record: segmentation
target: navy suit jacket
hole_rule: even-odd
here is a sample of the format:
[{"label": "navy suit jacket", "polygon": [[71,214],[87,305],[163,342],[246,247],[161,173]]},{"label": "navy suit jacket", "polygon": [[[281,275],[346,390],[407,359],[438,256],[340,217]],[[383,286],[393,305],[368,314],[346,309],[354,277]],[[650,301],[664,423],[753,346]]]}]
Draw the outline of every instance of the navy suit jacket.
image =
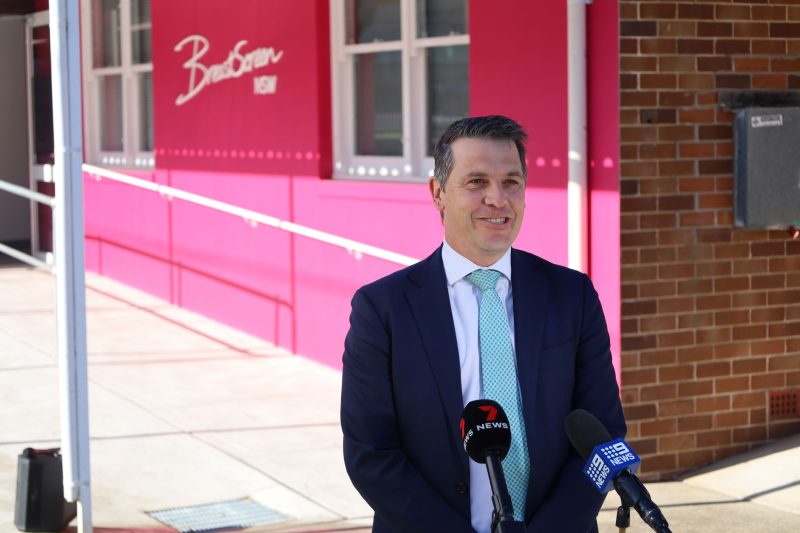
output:
[{"label": "navy suit jacket", "polygon": [[[349,332],[345,340],[341,406],[345,466],[356,488],[375,511],[373,531],[434,532],[471,532],[468,459],[460,441],[459,422],[463,408],[459,356],[440,247],[429,258],[359,289],[353,297]],[[584,533],[596,530],[596,516],[604,499],[581,473],[583,462],[569,444],[564,428],[564,420],[573,409],[584,408],[599,418],[614,438],[623,436],[626,430],[611,360],[607,328],[597,294],[587,276],[513,248],[511,256],[515,343],[519,383],[532,468],[526,508],[527,531]]]}]

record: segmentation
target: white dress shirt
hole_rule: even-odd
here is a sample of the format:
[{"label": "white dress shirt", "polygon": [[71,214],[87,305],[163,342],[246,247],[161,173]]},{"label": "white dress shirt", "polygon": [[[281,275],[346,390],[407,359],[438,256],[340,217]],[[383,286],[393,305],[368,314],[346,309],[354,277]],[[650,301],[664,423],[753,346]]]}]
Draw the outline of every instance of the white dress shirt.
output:
[{"label": "white dress shirt", "polygon": [[[475,270],[485,268],[499,271],[503,275],[498,279],[496,290],[501,300],[505,303],[511,334],[512,347],[515,342],[512,292],[510,280],[511,276],[510,249],[495,263],[487,267],[480,267],[458,253],[445,241],[442,248],[442,258],[448,286],[448,291],[454,324],[460,362],[462,396],[464,406],[471,401],[482,398],[479,341],[479,314],[481,291],[464,277]],[[469,458],[470,476],[470,501],[472,526],[479,533],[490,533],[493,506],[491,489],[485,464],[476,463]]]}]

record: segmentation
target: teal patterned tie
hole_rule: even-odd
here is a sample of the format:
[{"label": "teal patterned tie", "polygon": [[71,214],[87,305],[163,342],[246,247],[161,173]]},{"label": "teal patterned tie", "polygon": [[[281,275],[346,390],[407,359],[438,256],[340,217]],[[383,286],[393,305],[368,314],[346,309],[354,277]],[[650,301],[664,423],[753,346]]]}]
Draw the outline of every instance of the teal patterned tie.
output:
[{"label": "teal patterned tie", "polygon": [[498,402],[505,409],[511,428],[512,440],[510,449],[502,464],[514,511],[515,520],[524,521],[526,496],[530,472],[530,462],[517,377],[515,358],[505,306],[497,294],[495,287],[501,273],[494,270],[477,270],[467,275],[467,279],[475,285],[482,293],[479,314],[479,341],[483,392],[484,397]]}]

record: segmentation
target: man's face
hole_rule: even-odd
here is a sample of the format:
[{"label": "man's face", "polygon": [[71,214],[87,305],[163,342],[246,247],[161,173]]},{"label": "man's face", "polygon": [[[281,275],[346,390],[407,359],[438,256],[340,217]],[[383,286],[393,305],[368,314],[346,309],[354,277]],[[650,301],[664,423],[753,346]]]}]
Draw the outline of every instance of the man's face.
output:
[{"label": "man's face", "polygon": [[442,214],[446,240],[453,249],[480,266],[489,266],[498,260],[512,244],[519,232],[523,217],[525,204],[525,184],[518,152],[513,141],[470,138],[459,138],[451,144],[454,165],[443,190],[433,177],[429,184],[434,203]]}]

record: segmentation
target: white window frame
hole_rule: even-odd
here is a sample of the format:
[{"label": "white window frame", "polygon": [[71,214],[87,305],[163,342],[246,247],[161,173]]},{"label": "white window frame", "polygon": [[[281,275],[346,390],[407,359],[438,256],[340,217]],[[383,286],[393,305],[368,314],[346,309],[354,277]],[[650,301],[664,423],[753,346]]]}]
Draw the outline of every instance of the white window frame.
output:
[{"label": "white window frame", "polygon": [[[131,0],[120,0],[120,44],[121,62],[120,66],[95,68],[93,65],[92,0],[82,0],[82,48],[84,71],[84,122],[87,126],[84,137],[87,159],[94,164],[110,167],[153,169],[155,165],[154,152],[140,149],[141,129],[145,126],[140,123],[140,90],[137,82],[139,74],[150,72],[152,81],[152,57],[150,63],[133,64],[132,38],[134,29],[151,28],[152,40],[152,22],[133,25],[131,18]],[[105,151],[101,150],[100,103],[100,78],[105,75],[121,75],[122,95],[122,139],[123,151]]]},{"label": "white window frame", "polygon": [[[426,48],[464,45],[469,46],[470,34],[420,38],[416,37],[416,0],[400,0],[401,16],[401,39],[397,41],[351,44],[346,44],[345,0],[332,0],[330,4],[331,44],[334,178],[364,180],[379,180],[413,182],[426,182],[433,173],[433,158],[426,155],[427,141],[426,131],[427,104],[426,55]],[[357,54],[400,51],[402,84],[403,156],[363,156],[355,153],[355,93],[354,80],[355,64],[354,59]]]}]

